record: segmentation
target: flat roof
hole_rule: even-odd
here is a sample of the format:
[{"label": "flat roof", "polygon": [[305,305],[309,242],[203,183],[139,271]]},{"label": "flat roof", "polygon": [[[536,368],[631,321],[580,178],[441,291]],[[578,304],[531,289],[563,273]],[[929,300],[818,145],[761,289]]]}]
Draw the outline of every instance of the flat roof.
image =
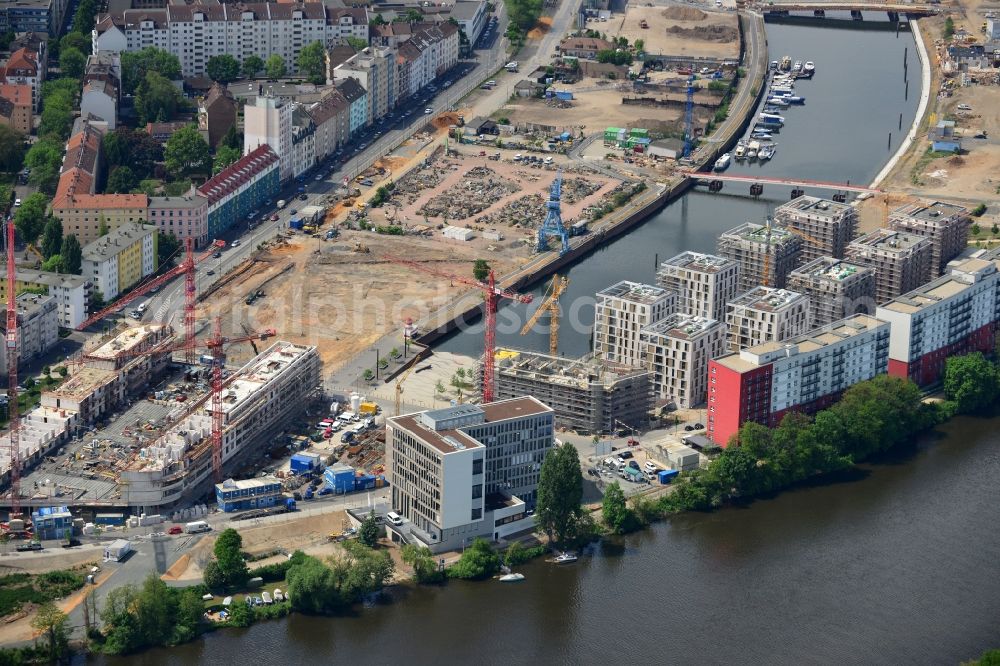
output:
[{"label": "flat roof", "polygon": [[261,488],[273,485],[280,485],[281,481],[275,477],[270,476],[236,480],[231,478],[227,479],[223,482],[215,485],[215,489],[224,491],[233,490],[238,490],[254,488]]},{"label": "flat roof", "polygon": [[891,253],[898,253],[907,252],[922,244],[930,244],[927,239],[909,232],[886,229],[880,229],[851,241],[850,245],[868,247]]},{"label": "flat roof", "polygon": [[539,352],[506,348],[497,348],[497,372],[537,380],[543,380],[547,383],[586,389],[597,383],[610,387],[618,381],[650,373],[647,369],[638,367],[610,365],[590,354],[576,358],[555,356]]},{"label": "flat roof", "polygon": [[248,364],[239,370],[237,377],[223,390],[222,411],[228,414],[253,397],[263,388],[283,373],[294,361],[314,348],[285,341],[277,341],[269,348],[256,357]]},{"label": "flat roof", "polygon": [[972,286],[986,276],[997,272],[998,266],[993,260],[972,258],[952,266],[950,273],[939,277],[911,291],[896,298],[879,308],[891,311],[912,314],[922,309],[959,294]]},{"label": "flat roof", "polygon": [[48,295],[44,295],[27,292],[21,294],[16,297],[16,305],[18,314],[26,316],[46,306],[49,301],[55,302],[55,297]]},{"label": "flat roof", "polygon": [[425,425],[417,418],[417,414],[394,417],[389,420],[403,430],[417,437],[440,452],[446,454],[473,448],[483,448],[482,444],[456,429],[443,430],[437,431]]},{"label": "flat roof", "polygon": [[748,308],[765,311],[779,311],[799,301],[808,300],[805,295],[794,291],[763,286],[758,286],[730,301],[728,305]]},{"label": "flat roof", "polygon": [[903,206],[893,211],[893,216],[907,217],[930,222],[940,222],[949,221],[955,216],[963,216],[967,209],[961,206],[937,201],[931,202],[921,202]]},{"label": "flat roof", "polygon": [[641,332],[647,334],[683,339],[693,339],[717,326],[722,326],[721,322],[711,318],[696,316],[683,313],[674,313],[644,327]]},{"label": "flat roof", "polygon": [[749,222],[722,233],[721,238],[736,238],[757,243],[778,243],[793,240],[798,241],[798,237],[794,235],[784,227],[776,223],[762,224]]},{"label": "flat roof", "polygon": [[665,289],[651,285],[623,280],[598,292],[597,297],[619,298],[641,304],[651,304],[665,297],[670,293]]},{"label": "flat roof", "polygon": [[729,265],[736,265],[737,261],[724,257],[714,255],[689,251],[685,251],[661,263],[661,268],[672,267],[677,267],[709,273],[714,273]]},{"label": "flat roof", "polygon": [[124,250],[145,237],[154,235],[156,231],[155,225],[130,222],[121,225],[107,234],[87,244],[82,251],[83,260],[99,261],[115,257]]},{"label": "flat roof", "polygon": [[775,211],[775,215],[779,217],[782,212],[802,212],[825,216],[838,217],[853,210],[852,206],[845,203],[841,203],[830,200],[808,195],[804,195],[795,199],[778,207]]},{"label": "flat roof", "polygon": [[807,263],[792,271],[791,275],[802,275],[827,281],[836,282],[842,281],[864,272],[875,274],[872,269],[861,265],[829,257],[820,257]]},{"label": "flat roof", "polygon": [[85,356],[99,359],[112,360],[124,352],[130,351],[150,338],[167,327],[161,324],[145,324],[139,326],[131,327],[89,352],[85,352]]},{"label": "flat roof", "polygon": [[53,395],[71,397],[77,399],[83,399],[89,396],[99,387],[114,379],[117,375],[117,371],[99,369],[87,366],[82,366],[63,383],[56,388],[45,392]]}]

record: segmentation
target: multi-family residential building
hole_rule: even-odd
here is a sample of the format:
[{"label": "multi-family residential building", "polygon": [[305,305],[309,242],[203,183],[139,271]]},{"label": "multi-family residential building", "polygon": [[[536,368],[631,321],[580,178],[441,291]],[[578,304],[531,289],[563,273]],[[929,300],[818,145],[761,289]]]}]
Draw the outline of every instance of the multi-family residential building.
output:
[{"label": "multi-family residential building", "polygon": [[120,97],[122,72],[121,68],[120,55],[116,53],[105,53],[97,55],[91,55],[88,59],[83,81],[83,87],[80,104],[81,116],[105,122],[107,131],[116,129]]},{"label": "multi-family residential building", "polygon": [[821,327],[854,314],[874,314],[876,305],[875,298],[875,272],[871,268],[830,257],[820,257],[799,267],[790,274],[788,282],[789,289],[807,295],[810,305],[810,321],[813,327]]},{"label": "multi-family residential building", "polygon": [[367,113],[367,93],[363,87],[356,79],[348,78],[336,82],[336,87],[348,103],[349,132],[350,136],[368,124]]},{"label": "multi-family residential building", "polygon": [[677,313],[644,327],[641,332],[646,367],[653,373],[654,391],[659,398],[672,401],[680,408],[691,408],[704,402],[706,398],[708,362],[726,352],[726,327],[724,323],[713,319]]},{"label": "multi-family residential building", "polygon": [[[19,364],[41,357],[59,343],[59,320],[58,305],[55,297],[50,295],[42,295],[28,292],[19,295],[16,300],[17,319],[16,340]],[[6,345],[0,345],[0,367],[7,367],[7,352]],[[0,327],[6,333],[6,323]]]},{"label": "multi-family residential building", "polygon": [[405,519],[408,539],[437,552],[458,548],[478,537],[496,540],[533,528],[534,522],[529,513],[535,507],[540,469],[545,456],[555,443],[553,410],[532,397],[519,397],[480,405],[468,404],[388,418],[386,422],[386,469],[392,490],[391,507]]},{"label": "multi-family residential building", "polygon": [[207,95],[198,101],[198,121],[199,131],[211,147],[215,148],[230,129],[236,125],[237,119],[237,103],[227,88],[216,82],[212,86]]},{"label": "multi-family residential building", "polygon": [[316,160],[315,135],[315,124],[305,108],[300,104],[294,104],[292,116],[292,176],[297,177],[312,167]]},{"label": "multi-family residential building", "polygon": [[676,293],[678,297],[677,307],[679,311],[690,315],[710,318],[722,321],[725,317],[727,303],[737,296],[739,283],[739,264],[735,260],[708,254],[686,251],[662,263],[657,274],[657,283],[666,290]]},{"label": "multi-family residential building", "polygon": [[676,295],[662,288],[628,281],[621,281],[596,293],[595,316],[593,335],[593,349],[595,356],[606,361],[629,366],[640,366],[642,359],[642,344],[639,333],[644,327],[661,319],[673,312],[676,306]]},{"label": "multi-family residential building", "polygon": [[642,368],[613,367],[589,355],[582,358],[566,358],[522,350],[500,349],[497,353],[497,364],[494,390],[498,401],[530,394],[554,410],[556,425],[580,433],[609,433],[617,431],[622,426],[645,430],[654,401],[650,371]]},{"label": "multi-family residential building", "polygon": [[976,351],[993,352],[1000,313],[1000,255],[995,251],[980,258],[970,259],[953,266],[950,272],[879,307],[875,313],[878,318],[891,324],[888,369],[890,374],[910,379],[922,386],[935,383],[940,379],[948,357]]},{"label": "multi-family residential building", "polygon": [[247,104],[244,108],[244,154],[247,155],[262,146],[268,145],[279,159],[280,180],[284,181],[293,176],[294,161],[293,150],[293,119],[294,103],[289,99],[267,95],[256,97],[253,104]]},{"label": "multi-family residential building", "polygon": [[2,71],[2,82],[9,85],[28,85],[31,92],[30,96],[33,109],[37,113],[40,109],[41,100],[40,95],[42,83],[45,79],[47,71],[47,52],[45,46],[41,44],[33,47],[26,46],[18,48],[12,52]]},{"label": "multi-family residential building", "polygon": [[739,296],[728,304],[726,322],[728,333],[728,351],[736,351],[770,341],[781,341],[804,333],[812,329],[809,317],[809,297],[793,291],[760,286]]},{"label": "multi-family residential building", "polygon": [[397,94],[399,100],[412,95],[431,83],[439,76],[456,65],[458,61],[459,45],[459,28],[449,23],[441,23],[412,34],[410,38],[397,47],[397,69],[398,73]]},{"label": "multi-family residential building", "polygon": [[69,4],[69,0],[11,0],[0,5],[0,30],[4,33],[20,33],[24,32],[43,33],[55,35],[61,34],[65,20],[66,11]]},{"label": "multi-family residential building", "polygon": [[82,275],[91,281],[101,293],[106,301],[110,301],[156,271],[158,266],[157,247],[157,231],[155,226],[150,224],[131,223],[123,225],[83,247],[82,252]]},{"label": "multi-family residential building", "polygon": [[208,233],[208,213],[209,199],[193,189],[182,196],[158,196],[150,198],[148,212],[148,222],[155,225],[159,234],[173,235],[183,242],[185,238],[194,238],[195,249],[206,246],[209,240]]},{"label": "multi-family residential building", "polygon": [[27,85],[0,84],[0,124],[8,126],[26,135],[30,135],[33,128],[33,120],[34,116],[31,87]]},{"label": "multi-family residential building", "polygon": [[557,49],[561,55],[578,58],[591,59],[595,59],[598,52],[602,51],[613,50],[615,46],[606,40],[594,37],[571,37],[564,40],[558,45]]},{"label": "multi-family residential building", "polygon": [[318,2],[292,3],[196,3],[190,4],[168,4],[164,9],[128,9],[119,13],[99,15],[93,34],[93,53],[135,51],[147,46],[154,46],[171,52],[180,60],[182,76],[189,77],[205,75],[208,61],[214,56],[226,54],[243,63],[249,56],[257,56],[265,60],[273,54],[282,57],[290,73],[297,72],[297,59],[302,48],[317,41],[328,47],[350,36],[367,40],[368,32],[367,11],[363,8],[328,7]]},{"label": "multi-family residential building", "polygon": [[396,56],[392,49],[385,47],[368,47],[333,69],[333,81],[355,78],[367,92],[367,122],[370,124],[382,118],[395,107],[397,99],[396,87],[397,83],[397,76],[395,72]]},{"label": "multi-family residential building", "polygon": [[961,254],[967,247],[970,223],[967,211],[964,207],[935,201],[930,203],[920,203],[903,206],[893,211],[889,217],[889,224],[891,229],[930,239],[932,249],[931,264],[932,277],[945,273],[948,262]]},{"label": "multi-family residential building", "polygon": [[787,275],[799,265],[802,242],[801,237],[768,220],[765,224],[747,223],[721,234],[718,241],[718,252],[722,256],[736,261],[740,265],[739,287],[738,291],[742,293],[758,286],[765,286],[781,288],[786,287]]},{"label": "multi-family residential building", "polygon": [[848,247],[846,258],[851,262],[866,266],[875,271],[877,304],[885,303],[900,295],[910,291],[931,280],[933,248],[930,239],[908,232],[900,232],[887,229],[879,229],[855,240]]},{"label": "multi-family residential building", "polygon": [[127,223],[141,223],[147,220],[149,197],[144,194],[76,194],[57,200],[53,200],[53,214],[62,221],[64,234],[75,234],[81,244],[85,245],[99,238],[101,229],[114,230]]},{"label": "multi-family residential building", "polygon": [[[77,275],[56,273],[23,268],[18,268],[16,272],[16,289],[18,293],[27,290],[46,292],[56,300],[58,321],[59,326],[66,328],[74,328],[86,319],[91,287],[89,280]],[[7,293],[7,280],[0,280],[0,300],[6,303]]]},{"label": "multi-family residential building", "polygon": [[279,172],[279,158],[269,145],[261,145],[197,188],[197,193],[208,199],[207,220],[208,237],[213,238],[245,218],[252,211],[261,207],[265,201],[278,193],[280,185]]},{"label": "multi-family residential building", "polygon": [[712,360],[709,365],[708,384],[707,434],[715,443],[726,446],[744,423],[753,421],[773,428],[785,415],[792,411],[811,413],[829,406],[850,386],[888,371],[890,324],[866,315],[855,315],[804,335],[781,342],[769,342]]},{"label": "multi-family residential building", "polygon": [[488,4],[485,0],[458,0],[452,4],[449,18],[454,19],[471,44],[475,44],[486,25],[489,17]]},{"label": "multi-family residential building", "polygon": [[803,195],[777,208],[774,212],[775,221],[786,228],[798,232],[803,241],[801,252],[801,262],[807,262],[823,256],[842,258],[848,245],[854,238],[858,221],[857,210],[854,206],[811,196]]},{"label": "multi-family residential building", "polygon": [[307,111],[310,115],[315,126],[315,151],[317,160],[321,161],[333,153],[350,138],[350,104],[340,91],[334,88],[319,101],[308,107]]}]

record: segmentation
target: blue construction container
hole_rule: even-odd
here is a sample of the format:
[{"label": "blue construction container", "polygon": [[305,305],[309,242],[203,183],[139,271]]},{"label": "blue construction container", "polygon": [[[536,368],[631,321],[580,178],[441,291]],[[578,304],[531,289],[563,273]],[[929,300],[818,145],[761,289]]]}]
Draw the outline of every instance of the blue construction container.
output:
[{"label": "blue construction container", "polygon": [[97,513],[94,522],[97,525],[125,525],[125,517],[123,514],[103,513]]},{"label": "blue construction container", "polygon": [[658,477],[660,484],[666,485],[670,483],[678,474],[678,470],[669,469],[671,470],[662,470],[658,472]]},{"label": "blue construction container", "polygon": [[351,467],[342,463],[338,463],[329,467],[325,470],[323,475],[326,486],[330,488],[335,494],[345,494],[354,490],[355,480],[355,470]]},{"label": "blue construction container", "polygon": [[573,100],[575,95],[570,91],[556,91],[555,94],[556,98],[560,100]]},{"label": "blue construction container", "polygon": [[374,489],[376,477],[372,475],[363,475],[355,477],[355,490],[361,490]]},{"label": "blue construction container", "polygon": [[318,454],[298,453],[291,456],[290,467],[291,471],[297,474],[312,471],[318,471],[320,464],[320,457]]},{"label": "blue construction container", "polygon": [[58,539],[66,537],[72,532],[73,516],[65,505],[58,507],[42,507],[32,513],[32,520],[36,536],[40,539]]},{"label": "blue construction container", "polygon": [[294,229],[302,229],[304,225],[302,219],[298,218],[292,218],[289,222],[289,228]]}]

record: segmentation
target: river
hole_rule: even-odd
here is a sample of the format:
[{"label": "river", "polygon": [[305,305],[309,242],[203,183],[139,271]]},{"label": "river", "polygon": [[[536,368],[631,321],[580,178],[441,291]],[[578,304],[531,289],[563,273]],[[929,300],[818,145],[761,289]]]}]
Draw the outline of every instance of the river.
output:
[{"label": "river", "polygon": [[[1000,644],[1000,529],[1000,420],[957,419],[905,452],[816,485],[799,488],[745,507],[675,517],[647,531],[595,549],[574,566],[559,568],[538,561],[523,567],[524,584],[452,583],[443,588],[398,589],[388,601],[340,618],[291,617],[241,630],[220,631],[185,646],[150,651],[127,659],[94,659],[109,666],[185,666],[195,663],[403,663],[414,664],[611,663],[652,659],[674,663],[874,663],[953,664]],[[913,118],[919,83],[905,102],[899,89],[903,48],[910,46],[911,81],[919,81],[912,36],[768,25],[772,59],[785,55],[817,62],[817,79],[800,87],[808,106],[791,113],[771,173],[829,180],[869,181],[892,152],[884,144],[902,112],[904,130]],[[759,219],[788,194],[769,188],[770,201],[691,193],[648,222],[570,270],[570,296],[580,299],[619,279],[653,280],[655,255],[665,258],[685,248],[712,251],[717,233],[747,219]],[[588,333],[563,327],[562,353],[579,354],[588,348]],[[547,335],[500,334],[500,342],[544,349]],[[454,336],[444,348],[475,353],[476,332]]]}]

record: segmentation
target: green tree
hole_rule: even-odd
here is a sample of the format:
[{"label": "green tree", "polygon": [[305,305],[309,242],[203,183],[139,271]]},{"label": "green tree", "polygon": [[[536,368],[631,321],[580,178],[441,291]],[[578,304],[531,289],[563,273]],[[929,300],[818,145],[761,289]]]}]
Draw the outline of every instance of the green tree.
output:
[{"label": "green tree", "polygon": [[112,589],[107,594],[101,614],[105,635],[104,650],[111,654],[123,654],[133,651],[142,645],[138,617],[134,611],[138,602],[138,590],[134,585],[129,583]]},{"label": "green tree", "polygon": [[359,526],[358,537],[361,543],[369,547],[374,547],[378,541],[378,532],[379,530],[374,511],[373,509],[364,519]]},{"label": "green tree", "polygon": [[[176,618],[174,623],[173,634],[169,642],[173,644],[179,644],[187,642],[195,638],[200,632],[204,610],[204,604],[197,589],[189,587],[177,591],[177,603]],[[245,608],[247,604],[242,604]]]},{"label": "green tree", "polygon": [[44,227],[41,249],[43,256],[47,259],[61,251],[63,236],[63,230],[61,222],[56,218],[49,216]]},{"label": "green tree", "polygon": [[947,399],[955,402],[958,413],[975,413],[987,411],[994,407],[1000,394],[1000,373],[995,365],[979,352],[958,356],[953,356],[946,359],[944,373],[944,388]]},{"label": "green tree", "polygon": [[955,27],[954,20],[950,17],[946,17],[943,32],[943,36],[945,40],[950,40],[954,35],[955,31]]},{"label": "green tree", "polygon": [[4,125],[0,125],[0,170],[7,172],[14,172],[21,169],[27,149],[26,138],[24,134],[11,127]]},{"label": "green tree", "polygon": [[979,236],[981,233],[981,228],[978,224],[974,223],[971,227],[971,234],[974,236]]},{"label": "green tree", "polygon": [[121,58],[123,85],[123,93],[134,94],[142,82],[146,80],[147,72],[155,72],[167,79],[173,81],[181,78],[181,71],[179,59],[174,55],[166,51],[153,47],[149,47],[136,51],[126,51],[121,54]]},{"label": "green tree", "polygon": [[135,189],[138,183],[138,179],[130,167],[122,165],[114,168],[109,177],[105,189],[106,193],[128,193]]},{"label": "green tree", "polygon": [[89,302],[90,312],[96,312],[105,307],[106,303],[103,293],[98,289],[94,288],[91,292]]},{"label": "green tree", "polygon": [[244,60],[242,66],[242,73],[245,78],[255,78],[259,72],[263,70],[265,66],[264,60],[257,56],[251,55]]},{"label": "green tree", "polygon": [[57,185],[61,168],[63,147],[59,142],[50,138],[43,138],[32,145],[25,156],[24,163],[30,170],[29,182],[36,186],[44,193],[53,194]]},{"label": "green tree", "polygon": [[374,550],[357,541],[348,541],[343,544],[344,556],[338,559],[333,559],[331,563],[335,576],[340,582],[339,588],[341,600],[346,603],[356,603],[366,596],[382,589],[395,573],[394,564],[388,552]]},{"label": "green tree", "polygon": [[228,146],[220,145],[216,152],[213,164],[213,173],[217,174],[230,165],[240,159],[241,155],[241,151]]},{"label": "green tree", "polygon": [[220,148],[224,146],[238,151],[242,151],[243,145],[243,136],[241,132],[238,132],[235,125],[232,125],[220,141]]},{"label": "green tree", "polygon": [[164,151],[165,165],[168,172],[175,178],[181,178],[196,174],[207,174],[211,167],[211,159],[209,147],[194,125],[189,125],[174,133],[168,140]]},{"label": "green tree", "polygon": [[368,43],[365,39],[353,36],[347,36],[346,39],[347,44],[352,47],[356,51],[360,51],[368,47]]},{"label": "green tree", "polygon": [[440,570],[434,557],[430,550],[425,547],[420,547],[413,544],[407,544],[402,547],[401,555],[403,562],[409,565],[413,568],[416,581],[420,583],[437,583],[444,580],[444,572]]},{"label": "green tree", "polygon": [[603,521],[607,527],[616,533],[620,533],[626,530],[630,516],[630,511],[626,503],[625,495],[617,481],[615,481],[606,488],[604,493],[602,505],[602,513]]},{"label": "green tree", "polygon": [[99,219],[98,237],[106,236],[109,232],[109,228],[106,219],[102,213]]},{"label": "green tree", "polygon": [[1000,649],[986,650],[977,660],[968,662],[963,662],[961,666],[1000,666]]},{"label": "green tree", "polygon": [[487,279],[491,270],[489,264],[483,259],[476,259],[473,268],[473,277],[478,281],[482,282]]},{"label": "green tree", "polygon": [[485,539],[476,538],[471,545],[464,550],[458,562],[451,566],[448,570],[448,575],[454,578],[474,580],[484,579],[494,575],[499,571],[501,563],[499,556]]},{"label": "green tree", "polygon": [[265,63],[265,72],[268,79],[278,79],[284,77],[287,72],[286,64],[283,58],[277,54],[273,54],[268,57]]},{"label": "green tree", "polygon": [[81,78],[84,72],[87,59],[83,52],[73,47],[69,47],[61,50],[59,58],[59,65],[63,76],[75,79]]},{"label": "green tree", "polygon": [[315,84],[320,85],[326,82],[326,65],[325,63],[326,51],[322,42],[316,41],[301,48],[296,62],[300,73],[306,76],[310,82]]},{"label": "green tree", "polygon": [[564,444],[550,450],[545,457],[541,468],[538,486],[536,513],[536,523],[558,544],[562,544],[577,537],[576,524],[582,514],[582,474],[576,448],[569,444]]},{"label": "green tree", "polygon": [[137,595],[135,609],[138,621],[139,634],[142,638],[145,644],[158,645],[163,645],[168,643],[173,635],[177,605],[175,597],[167,587],[165,582],[154,573],[150,573],[144,581]]},{"label": "green tree", "polygon": [[56,254],[42,262],[41,267],[42,271],[57,273],[65,273],[67,272],[65,264],[61,255]]},{"label": "green tree", "polygon": [[43,137],[53,137],[60,142],[69,137],[74,117],[74,103],[71,97],[62,92],[43,98],[43,105],[38,133]]},{"label": "green tree", "polygon": [[219,571],[227,586],[239,586],[244,584],[248,578],[249,572],[242,549],[242,536],[234,529],[230,528],[223,531],[217,539],[214,548],[214,554],[219,567]]},{"label": "green tree", "polygon": [[180,248],[180,242],[176,235],[171,232],[167,233],[158,233],[157,242],[158,265],[163,266],[176,259]]},{"label": "green tree", "polygon": [[227,583],[225,576],[224,576],[217,560],[213,559],[207,563],[203,571],[203,581],[206,587],[211,591],[222,591],[226,589]]},{"label": "green tree", "polygon": [[332,612],[342,605],[338,581],[331,569],[315,558],[311,557],[305,557],[302,562],[289,568],[286,578],[289,593],[292,600],[292,607],[301,612],[317,614]]},{"label": "green tree", "polygon": [[241,628],[249,627],[254,622],[254,611],[247,603],[234,603],[230,608],[229,625],[234,627]]},{"label": "green tree", "polygon": [[82,273],[82,249],[77,237],[73,234],[69,234],[64,237],[60,253],[66,272],[78,275]]},{"label": "green tree", "polygon": [[60,54],[67,48],[73,48],[77,50],[81,53],[88,53],[92,48],[92,41],[89,35],[86,36],[77,32],[70,32],[63,36],[59,43],[59,48]]},{"label": "green tree", "polygon": [[149,134],[143,131],[120,126],[116,130],[105,135],[102,142],[102,159],[106,163],[108,172],[112,172],[116,167],[127,166],[133,173],[137,182],[153,176],[156,163],[162,160],[163,149],[161,144]]},{"label": "green tree", "polygon": [[46,211],[49,201],[49,197],[37,191],[29,195],[22,201],[22,205],[15,210],[15,224],[18,234],[25,243],[34,243],[42,232],[46,223]]},{"label": "green tree", "polygon": [[46,601],[37,609],[35,617],[31,621],[32,628],[43,633],[46,639],[49,659],[53,662],[61,662],[68,652],[68,644],[67,615],[61,611],[50,601]]},{"label": "green tree", "polygon": [[137,88],[135,95],[135,108],[141,124],[152,122],[164,122],[172,120],[183,103],[183,97],[180,91],[170,80],[155,71],[149,71]]},{"label": "green tree", "polygon": [[641,53],[644,49],[644,39],[637,39],[634,43],[634,47],[637,53]]},{"label": "green tree", "polygon": [[228,83],[237,79],[240,73],[240,63],[233,57],[227,54],[223,54],[210,57],[206,65],[206,73],[212,80],[222,83]]}]

